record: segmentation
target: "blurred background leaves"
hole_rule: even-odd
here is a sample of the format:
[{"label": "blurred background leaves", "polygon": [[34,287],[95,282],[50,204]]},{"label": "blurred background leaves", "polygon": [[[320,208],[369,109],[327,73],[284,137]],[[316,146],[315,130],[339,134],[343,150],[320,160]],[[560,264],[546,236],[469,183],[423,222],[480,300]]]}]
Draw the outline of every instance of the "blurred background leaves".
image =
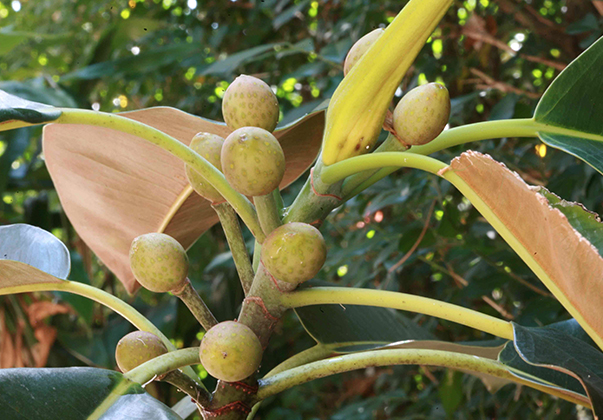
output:
[{"label": "blurred background leaves", "polygon": [[[40,103],[115,112],[155,106],[172,106],[203,117],[221,120],[221,98],[227,86],[240,72],[262,78],[275,89],[281,105],[281,124],[294,119],[328,99],[343,76],[342,63],[348,49],[362,35],[391,21],[405,2],[386,0],[236,0],[230,1],[208,0],[0,0],[0,89]],[[567,319],[568,315],[470,204],[447,182],[417,171],[403,170],[378,183],[332,213],[322,230],[329,247],[329,257],[319,279],[341,284],[394,290],[442,299],[529,326],[540,326]],[[451,126],[486,120],[530,117],[538,99],[559,71],[602,34],[603,1],[503,0],[456,0],[405,78],[393,101],[415,85],[435,81],[445,83],[452,96]],[[259,413],[261,419],[518,419],[590,418],[589,410],[510,384],[492,396],[477,378],[437,369],[413,366],[365,370],[319,380],[268,399]],[[72,279],[101,287],[134,304],[179,346],[196,345],[201,337],[195,320],[175,298],[143,291],[131,297],[77,236],[62,211],[41,155],[41,129],[33,126],[0,135],[0,224],[29,223],[51,231],[68,245],[72,254]],[[114,346],[132,326],[105,308],[81,298],[58,293],[0,298],[0,336],[4,347],[10,340],[15,356],[7,364],[35,366],[41,359],[27,356],[37,344],[50,345],[47,366],[81,365],[114,368]],[[530,184],[543,185],[566,200],[579,201],[598,213],[602,213],[603,177],[573,157],[532,140],[502,139],[471,145],[518,172]],[[222,232],[215,226],[189,250],[192,281],[220,321],[235,318],[243,295]],[[261,370],[266,372],[284,359],[314,344],[292,311],[279,324]],[[428,335],[455,342],[488,339],[487,335],[451,323],[422,316],[409,315]],[[174,404],[182,395],[160,383],[146,388],[165,403]],[[45,325],[57,332],[52,346],[51,333],[37,337],[41,314]],[[300,181],[285,191],[285,203],[290,204],[300,187]],[[450,160],[464,149],[460,147],[439,153],[438,159]]]}]

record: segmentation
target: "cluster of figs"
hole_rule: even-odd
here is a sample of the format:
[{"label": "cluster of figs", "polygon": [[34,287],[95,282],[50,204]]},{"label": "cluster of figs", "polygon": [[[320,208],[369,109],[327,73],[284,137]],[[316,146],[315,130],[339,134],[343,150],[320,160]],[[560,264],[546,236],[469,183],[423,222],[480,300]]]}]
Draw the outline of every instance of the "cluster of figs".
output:
[{"label": "cluster of figs", "polygon": [[[190,143],[191,148],[222,172],[231,186],[243,195],[255,197],[270,194],[279,186],[285,172],[285,157],[279,142],[272,134],[279,119],[279,107],[276,95],[266,83],[252,76],[242,75],[235,79],[225,92],[222,105],[223,118],[232,132],[226,139],[211,133],[197,133]],[[324,239],[316,228],[308,224],[295,222],[282,225],[268,235],[261,247],[261,262],[272,276],[281,281],[297,285],[314,277],[325,263],[327,250]],[[211,376],[227,382],[240,381],[252,375],[260,366],[263,350],[258,338],[250,327],[235,321],[226,321],[217,324],[206,332],[199,347],[201,364]],[[160,233],[149,233],[135,238],[130,249],[130,266],[138,282],[150,291],[161,293],[171,292],[176,295],[188,284],[188,260],[185,249],[173,237]],[[450,115],[450,99],[445,87],[435,82],[412,89],[400,100],[393,113],[393,126],[397,138],[407,146],[424,144],[434,139],[444,128]],[[158,337],[148,332],[136,331],[123,337],[117,345],[116,360],[120,369],[125,372],[169,351]],[[376,29],[363,37],[350,49],[344,64],[344,74],[348,73],[362,56],[382,34],[383,29]],[[185,166],[186,173],[193,190],[213,204],[225,201],[218,191],[193,169]]]}]

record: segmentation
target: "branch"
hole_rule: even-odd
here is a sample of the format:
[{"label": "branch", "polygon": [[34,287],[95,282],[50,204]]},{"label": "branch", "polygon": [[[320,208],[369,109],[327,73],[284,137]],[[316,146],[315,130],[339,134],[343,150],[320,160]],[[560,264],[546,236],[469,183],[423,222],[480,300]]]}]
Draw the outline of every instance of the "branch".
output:
[{"label": "branch", "polygon": [[169,352],[148,361],[127,372],[124,376],[131,381],[141,384],[145,384],[157,376],[163,375],[171,371],[187,366],[200,364],[199,347],[193,347]]},{"label": "branch", "polygon": [[316,287],[311,289],[298,291],[285,294],[280,298],[283,306],[291,308],[322,304],[343,304],[360,305],[390,308],[423,314],[443,319],[477,329],[508,340],[513,340],[513,328],[509,322],[456,305],[434,299],[403,293],[369,289],[330,287]]},{"label": "branch", "polygon": [[379,350],[355,353],[331,358],[307,364],[275,375],[259,381],[258,398],[264,399],[298,385],[317,379],[336,374],[364,368],[394,365],[422,365],[437,366],[475,373],[481,373],[512,381],[550,394],[583,406],[590,407],[590,402],[584,397],[577,394],[564,393],[557,388],[544,386],[539,383],[532,382],[514,375],[508,371],[506,366],[500,362],[471,355],[436,350],[416,349],[396,349],[394,350]]}]

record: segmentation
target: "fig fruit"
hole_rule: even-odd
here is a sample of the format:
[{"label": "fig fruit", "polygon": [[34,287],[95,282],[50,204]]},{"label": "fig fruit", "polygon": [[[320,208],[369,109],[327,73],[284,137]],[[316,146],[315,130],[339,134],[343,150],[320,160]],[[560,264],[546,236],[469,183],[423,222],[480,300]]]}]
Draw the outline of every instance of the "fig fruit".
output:
[{"label": "fig fruit", "polygon": [[[223,137],[210,133],[198,133],[193,138],[189,146],[193,150],[204,158],[220,171],[222,171],[220,157],[221,151],[224,141]],[[185,164],[185,171],[189,182],[194,190],[200,195],[212,203],[225,201],[218,191],[197,172],[189,166]]]},{"label": "fig fruit", "polygon": [[262,196],[270,193],[277,188],[283,177],[285,170],[285,158],[284,153],[277,139],[269,132],[261,128],[253,127],[244,127],[236,130],[227,137],[224,143],[221,154],[221,163],[223,172],[230,185],[240,193],[250,196]]},{"label": "fig fruit", "polygon": [[442,85],[438,83],[430,83],[414,88],[401,98],[395,109],[393,115],[393,125],[397,135],[408,145],[422,145],[428,143],[439,135],[445,127],[448,121],[450,115],[451,105],[448,90]]},{"label": "fig fruit", "polygon": [[143,363],[168,352],[168,350],[162,341],[155,335],[151,333],[143,331],[136,331],[128,334],[121,338],[116,347],[115,358],[120,370],[125,373],[135,368]]},{"label": "fig fruit", "polygon": [[188,270],[188,258],[184,249],[179,242],[170,236],[162,233],[148,233],[135,238],[131,245],[129,254],[131,270],[139,283],[146,288],[154,292],[167,292],[181,289],[187,280]]},{"label": "fig fruit", "polygon": [[253,374],[260,366],[263,351],[260,341],[254,332],[244,324],[232,321],[224,321],[211,328],[203,337],[200,348],[200,362],[210,375],[218,379],[228,382],[234,382],[242,380]]},{"label": "fig fruit", "polygon": [[385,30],[381,28],[378,28],[366,34],[357,41],[352,47],[349,51],[344,62],[344,76],[348,73],[356,63],[366,52],[382,34]]},{"label": "fig fruit", "polygon": [[250,76],[244,75],[240,75],[229,86],[224,94],[222,106],[222,111],[224,119],[229,128],[233,130],[248,126],[259,127],[271,132],[275,129],[279,118],[279,108],[276,96],[268,85],[260,79]]},{"label": "fig fruit", "polygon": [[294,222],[283,225],[276,229],[267,237],[262,245],[261,254],[261,260],[265,267],[276,279],[290,283],[298,284],[311,279],[319,272],[325,262],[327,253],[325,241],[319,230],[309,224]]}]

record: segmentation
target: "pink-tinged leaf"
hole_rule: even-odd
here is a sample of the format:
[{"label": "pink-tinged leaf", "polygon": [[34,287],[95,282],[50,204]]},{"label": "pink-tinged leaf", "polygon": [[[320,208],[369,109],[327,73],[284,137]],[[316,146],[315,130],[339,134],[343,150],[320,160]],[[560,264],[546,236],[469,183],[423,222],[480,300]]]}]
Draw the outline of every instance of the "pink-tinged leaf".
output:
[{"label": "pink-tinged leaf", "polygon": [[566,216],[556,208],[550,206],[548,200],[527,184],[516,174],[489,156],[470,151],[454,159],[442,175],[453,183],[464,194],[510,245],[599,346],[603,346],[603,261],[596,248],[585,237],[572,227]]},{"label": "pink-tinged leaf", "polygon": [[[193,192],[188,184],[183,162],[162,149],[138,137],[109,129],[84,125],[68,125],[52,124],[45,127],[43,144],[46,163],[66,214],[80,236],[105,264],[117,275],[129,292],[134,292],[139,286],[129,268],[128,253],[132,240],[143,233],[163,232],[174,237],[187,249],[208,229],[218,221],[208,202]],[[296,179],[312,164],[319,152],[324,124],[324,113],[321,111],[307,116],[293,124],[275,131],[285,153],[287,168],[281,189]],[[125,113],[123,116],[145,123],[170,135],[188,145],[197,132],[210,132],[225,137],[232,131],[223,124],[200,118],[173,108],[161,107]]]}]

